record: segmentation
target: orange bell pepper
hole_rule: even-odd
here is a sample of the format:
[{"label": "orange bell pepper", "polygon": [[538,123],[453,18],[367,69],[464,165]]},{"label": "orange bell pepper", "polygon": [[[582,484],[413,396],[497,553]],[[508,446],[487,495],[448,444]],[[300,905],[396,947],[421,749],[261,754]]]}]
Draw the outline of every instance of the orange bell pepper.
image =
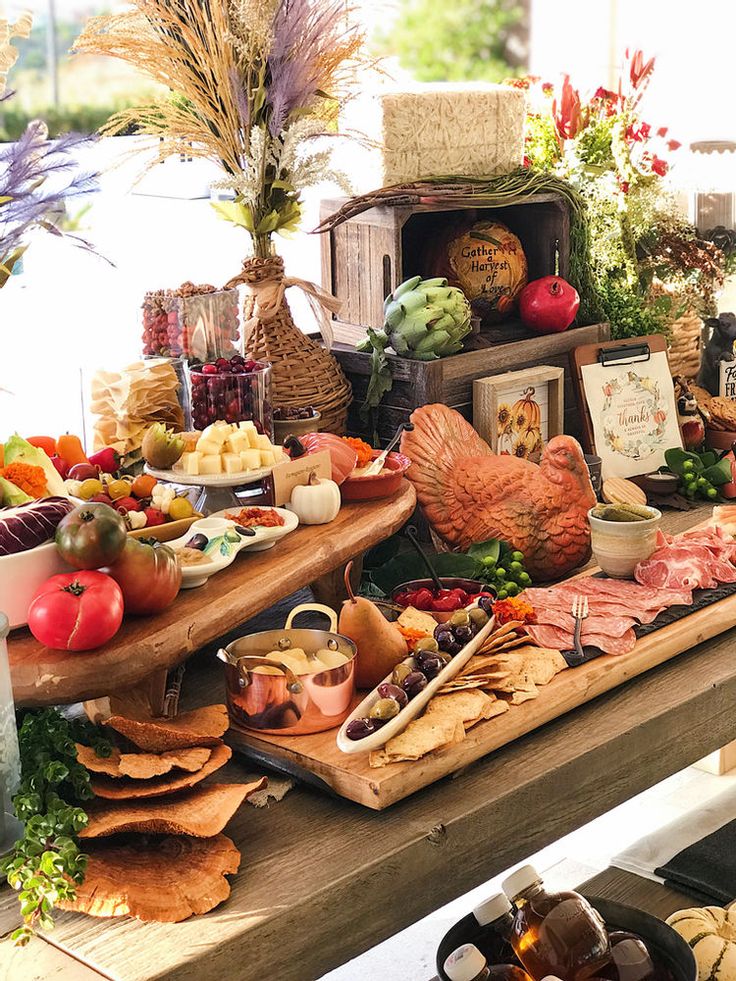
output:
[{"label": "orange bell pepper", "polygon": [[57,441],[57,450],[59,457],[71,467],[77,464],[89,462],[81,442],[78,436],[68,433],[59,437]]},{"label": "orange bell pepper", "polygon": [[27,438],[27,442],[36,447],[41,449],[50,457],[56,455],[57,451],[57,442],[53,437],[47,436],[32,436]]}]

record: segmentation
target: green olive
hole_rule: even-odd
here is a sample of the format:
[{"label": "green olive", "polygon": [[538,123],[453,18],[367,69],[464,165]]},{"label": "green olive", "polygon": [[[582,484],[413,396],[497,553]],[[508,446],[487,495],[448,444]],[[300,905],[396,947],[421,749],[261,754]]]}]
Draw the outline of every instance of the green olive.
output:
[{"label": "green olive", "polygon": [[489,619],[488,614],[480,608],[474,608],[468,611],[470,619],[476,626],[481,627],[485,626]]},{"label": "green olive", "polygon": [[369,713],[369,717],[382,720],[388,720],[393,718],[399,713],[400,709],[398,701],[392,698],[381,698],[374,703]]},{"label": "green olive", "polygon": [[439,649],[437,640],[433,637],[427,637],[419,638],[414,647],[415,651],[423,650],[437,652]]},{"label": "green olive", "polygon": [[395,666],[393,671],[391,680],[393,684],[400,686],[407,676],[412,673],[413,668],[402,662]]},{"label": "green olive", "polygon": [[467,610],[459,610],[454,612],[448,621],[450,625],[454,627],[461,626],[467,626],[471,620]]}]

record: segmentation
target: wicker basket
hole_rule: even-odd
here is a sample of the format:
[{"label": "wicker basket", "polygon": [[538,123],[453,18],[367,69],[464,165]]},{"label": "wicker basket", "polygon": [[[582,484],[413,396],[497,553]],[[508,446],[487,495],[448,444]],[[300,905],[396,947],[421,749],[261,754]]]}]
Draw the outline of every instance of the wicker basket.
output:
[{"label": "wicker basket", "polygon": [[681,376],[687,379],[693,379],[697,377],[700,368],[702,351],[702,319],[692,311],[688,311],[671,325],[671,335],[668,348],[668,357],[670,369],[672,376]]},{"label": "wicker basket", "polygon": [[347,408],[352,399],[352,389],[335,358],[300,331],[293,321],[287,301],[283,300],[274,316],[265,319],[259,314],[257,296],[258,286],[268,282],[280,283],[284,276],[284,267],[282,258],[274,256],[267,258],[252,258],[247,260],[238,279],[251,289],[244,302],[245,335],[244,339],[245,349],[250,356],[270,362],[272,366],[272,396],[274,404],[286,406],[312,406],[322,414],[320,429],[342,435],[346,429]]}]

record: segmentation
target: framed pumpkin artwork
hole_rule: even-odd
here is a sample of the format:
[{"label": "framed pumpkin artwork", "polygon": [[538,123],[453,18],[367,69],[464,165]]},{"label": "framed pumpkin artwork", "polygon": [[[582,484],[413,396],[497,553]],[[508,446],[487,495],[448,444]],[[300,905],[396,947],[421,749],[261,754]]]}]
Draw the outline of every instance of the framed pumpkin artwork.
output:
[{"label": "framed pumpkin artwork", "polygon": [[538,463],[543,449],[550,438],[563,432],[564,389],[564,369],[551,366],[536,367],[475,380],[473,384],[473,426],[483,439],[500,455],[511,455]]}]

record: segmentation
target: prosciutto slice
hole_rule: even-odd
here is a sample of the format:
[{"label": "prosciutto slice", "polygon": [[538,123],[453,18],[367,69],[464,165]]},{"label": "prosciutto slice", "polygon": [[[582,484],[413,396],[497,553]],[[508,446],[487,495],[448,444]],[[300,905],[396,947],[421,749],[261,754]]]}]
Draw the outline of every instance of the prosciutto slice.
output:
[{"label": "prosciutto slice", "polygon": [[720,583],[736,582],[736,566],[733,561],[736,557],[736,547],[733,542],[726,539],[719,529],[702,529],[684,534],[675,539],[667,539],[663,536],[664,541],[647,561],[639,563],[635,571],[636,580],[643,585],[659,588],[713,588]]}]

